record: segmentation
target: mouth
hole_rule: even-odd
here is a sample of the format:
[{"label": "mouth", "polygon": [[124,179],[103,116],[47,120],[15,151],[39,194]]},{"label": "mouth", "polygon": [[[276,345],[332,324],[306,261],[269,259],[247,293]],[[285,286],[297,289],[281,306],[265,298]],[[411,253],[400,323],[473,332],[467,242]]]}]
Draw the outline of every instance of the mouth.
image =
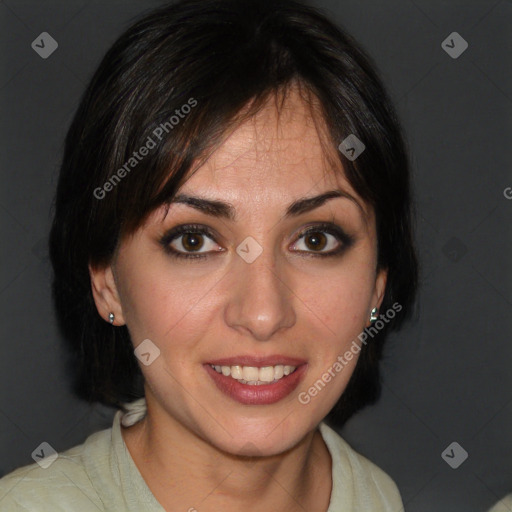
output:
[{"label": "mouth", "polygon": [[284,377],[289,375],[296,371],[297,366],[279,364],[281,365],[259,367],[251,366],[234,365],[230,366],[218,365],[210,365],[216,372],[225,376],[234,379],[243,384],[252,385],[259,385],[274,384],[278,382]]},{"label": "mouth", "polygon": [[303,378],[308,366],[307,362],[300,360],[275,356],[277,357],[261,359],[250,357],[231,358],[207,363],[203,366],[221,392],[230,398],[245,405],[266,405],[275,403],[285,398],[297,387]]}]

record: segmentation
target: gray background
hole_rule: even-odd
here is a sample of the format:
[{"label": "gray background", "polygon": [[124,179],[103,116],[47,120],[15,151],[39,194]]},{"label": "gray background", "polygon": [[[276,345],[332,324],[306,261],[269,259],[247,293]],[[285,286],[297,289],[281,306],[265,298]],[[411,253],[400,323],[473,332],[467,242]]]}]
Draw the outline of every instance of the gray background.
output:
[{"label": "gray background", "polygon": [[[359,451],[387,471],[397,483],[408,511],[484,511],[512,489],[512,329],[511,228],[512,204],[503,191],[512,185],[510,128],[512,116],[511,1],[325,1],[315,2],[358,39],[374,58],[397,105],[410,144],[419,215],[418,238],[423,269],[418,319],[390,339],[383,363],[384,387],[381,402],[353,417],[341,434]],[[59,452],[83,441],[90,432],[111,426],[112,411],[101,407],[89,408],[71,395],[50,299],[50,270],[46,247],[51,205],[65,133],[89,77],[106,50],[132,18],[161,1],[25,1],[5,0],[0,2],[2,72],[0,76],[2,185],[0,198],[2,250],[0,277],[1,324],[0,365],[0,471],[5,474],[20,465],[33,462],[29,454],[44,440]],[[32,40],[46,30],[60,45],[46,61],[31,49]],[[440,455],[451,442],[457,441],[470,455],[458,469],[451,469]],[[470,44],[458,59],[452,59],[441,47],[441,42],[455,30]]]}]

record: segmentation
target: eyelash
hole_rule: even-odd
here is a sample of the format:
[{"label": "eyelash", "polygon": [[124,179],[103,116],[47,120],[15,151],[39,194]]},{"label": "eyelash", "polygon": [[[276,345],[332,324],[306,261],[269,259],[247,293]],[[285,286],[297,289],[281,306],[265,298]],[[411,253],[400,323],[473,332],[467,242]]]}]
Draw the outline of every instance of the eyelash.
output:
[{"label": "eyelash", "polygon": [[[310,226],[299,233],[297,240],[300,240],[310,234],[317,233],[325,233],[334,236],[341,245],[337,248],[325,253],[310,251],[297,251],[302,255],[308,257],[321,257],[323,258],[337,256],[345,252],[355,241],[354,237],[346,233],[339,227],[333,224],[327,223],[323,223]],[[205,226],[194,224],[187,224],[178,226],[170,230],[161,238],[160,242],[166,253],[173,257],[180,259],[191,260],[199,258],[203,259],[208,257],[209,253],[184,253],[172,248],[170,244],[184,234],[197,234],[204,235],[215,241],[215,236],[213,232]],[[219,253],[224,251],[215,251]]]}]

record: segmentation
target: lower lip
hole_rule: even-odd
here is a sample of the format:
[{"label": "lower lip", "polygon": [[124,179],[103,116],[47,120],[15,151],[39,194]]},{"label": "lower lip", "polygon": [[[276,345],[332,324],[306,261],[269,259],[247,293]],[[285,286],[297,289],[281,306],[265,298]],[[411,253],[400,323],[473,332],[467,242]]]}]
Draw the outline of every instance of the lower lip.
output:
[{"label": "lower lip", "polygon": [[272,384],[252,385],[244,384],[230,377],[219,373],[208,364],[204,365],[206,370],[212,378],[218,389],[231,398],[240,403],[247,405],[267,405],[275,403],[285,398],[295,390],[302,379],[307,368],[307,364],[303,364],[297,367],[294,372],[282,378],[277,382]]}]

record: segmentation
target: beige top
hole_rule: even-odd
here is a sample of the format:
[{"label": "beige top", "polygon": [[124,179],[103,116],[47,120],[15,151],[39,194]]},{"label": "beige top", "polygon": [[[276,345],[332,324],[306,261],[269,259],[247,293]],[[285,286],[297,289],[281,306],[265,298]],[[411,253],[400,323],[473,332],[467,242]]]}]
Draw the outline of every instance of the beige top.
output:
[{"label": "beige top", "polygon": [[490,509],[489,512],[512,512],[512,494],[509,494],[503,498]]},{"label": "beige top", "polygon": [[[57,458],[45,469],[38,464],[44,465],[45,460],[18,469],[0,479],[0,511],[17,512],[23,511],[82,512],[106,511],[111,512],[133,511],[164,512],[163,508],[152,494],[131,457],[121,433],[121,425],[129,426],[142,418],[145,413],[145,400],[141,399],[128,405],[130,412],[124,415],[120,410],[115,415],[112,428],[97,432],[89,436],[84,443],[59,454]],[[329,509],[325,512],[399,512],[403,511],[402,500],[395,484],[389,476],[367,459],[355,451],[333,430],[322,422],[319,429],[332,458],[332,489]]]}]

